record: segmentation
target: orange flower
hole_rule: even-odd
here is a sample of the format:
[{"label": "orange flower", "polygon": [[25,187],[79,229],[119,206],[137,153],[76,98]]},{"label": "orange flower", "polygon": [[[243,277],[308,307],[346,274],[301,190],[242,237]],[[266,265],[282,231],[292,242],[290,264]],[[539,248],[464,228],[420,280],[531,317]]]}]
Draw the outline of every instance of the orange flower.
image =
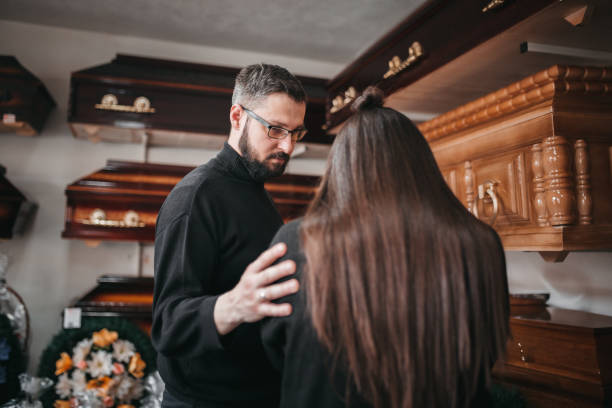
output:
[{"label": "orange flower", "polygon": [[136,408],[132,405],[128,404],[121,404],[116,407],[118,408]]},{"label": "orange flower", "polygon": [[106,395],[109,389],[113,385],[113,380],[107,376],[103,376],[89,381],[86,386],[87,389],[94,389],[98,390],[98,394],[102,395]]},{"label": "orange flower", "polygon": [[70,401],[62,400],[56,400],[54,403],[54,408],[71,408],[71,404]]},{"label": "orange flower", "polygon": [[64,352],[61,353],[61,357],[60,359],[56,361],[56,368],[55,375],[59,375],[71,369],[72,367],[72,361],[68,353]]},{"label": "orange flower", "polygon": [[114,331],[109,331],[105,328],[97,332],[94,332],[93,337],[93,341],[96,346],[103,348],[115,342],[118,338],[118,333]]},{"label": "orange flower", "polygon": [[134,353],[130,359],[128,372],[137,378],[141,378],[145,375],[143,371],[147,364],[141,359],[140,353]]}]

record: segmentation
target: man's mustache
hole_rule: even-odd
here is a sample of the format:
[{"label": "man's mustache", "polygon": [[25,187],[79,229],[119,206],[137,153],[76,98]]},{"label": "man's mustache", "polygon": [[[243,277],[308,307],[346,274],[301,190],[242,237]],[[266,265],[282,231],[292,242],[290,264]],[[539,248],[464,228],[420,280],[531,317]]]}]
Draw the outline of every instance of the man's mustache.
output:
[{"label": "man's mustache", "polygon": [[285,162],[289,160],[290,158],[290,156],[286,153],[282,152],[278,152],[270,155],[266,158],[266,160],[271,159],[281,159],[285,161]]}]

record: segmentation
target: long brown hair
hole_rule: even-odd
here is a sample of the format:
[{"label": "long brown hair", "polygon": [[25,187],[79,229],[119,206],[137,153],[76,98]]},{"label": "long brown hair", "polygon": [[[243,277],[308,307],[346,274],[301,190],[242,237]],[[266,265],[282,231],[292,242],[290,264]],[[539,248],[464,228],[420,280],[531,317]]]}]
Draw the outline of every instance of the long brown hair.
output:
[{"label": "long brown hair", "polygon": [[331,150],[320,188],[302,223],[301,237],[307,261],[306,288],[309,312],[319,339],[338,361],[342,361],[360,394],[376,407],[466,407],[481,387],[488,385],[492,363],[503,353],[508,335],[508,296],[504,254],[497,234],[470,214],[447,187],[425,139],[409,119],[395,110],[383,107],[380,91],[368,88],[357,105],[362,109],[351,117],[339,133]]}]

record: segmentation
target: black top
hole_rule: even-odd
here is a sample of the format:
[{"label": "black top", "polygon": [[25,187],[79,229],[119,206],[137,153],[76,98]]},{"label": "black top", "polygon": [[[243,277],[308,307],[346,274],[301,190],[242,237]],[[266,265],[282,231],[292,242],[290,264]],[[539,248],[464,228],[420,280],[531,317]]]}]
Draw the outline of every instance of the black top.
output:
[{"label": "black top", "polygon": [[200,407],[237,406],[268,406],[278,400],[279,376],[266,359],[259,335],[259,323],[243,324],[226,336],[220,338],[213,320],[213,310],[218,296],[234,288],[248,264],[267,248],[274,234],[282,224],[282,220],[262,183],[253,180],[239,155],[226,143],[221,152],[210,161],[187,174],[173,189],[163,204],[157,219],[155,246],[155,277],[153,309],[152,341],[158,353],[158,369],[170,393],[181,400]]},{"label": "black top", "polygon": [[[345,407],[356,408],[372,408],[371,404],[367,402],[357,393],[353,383],[349,382],[350,392],[348,402],[346,398],[347,377],[346,371],[341,363],[337,363],[332,376],[332,358],[318,340],[307,310],[303,271],[304,271],[305,257],[300,246],[299,231],[301,220],[295,220],[281,227],[270,245],[280,242],[287,243],[287,254],[277,262],[287,259],[295,260],[297,266],[296,277],[300,282],[300,291],[296,294],[287,296],[278,300],[292,304],[293,312],[289,317],[265,319],[262,324],[261,333],[264,347],[271,362],[276,369],[282,372],[281,399],[280,408],[341,408]],[[489,394],[483,386],[472,403],[472,407],[491,406]]]}]

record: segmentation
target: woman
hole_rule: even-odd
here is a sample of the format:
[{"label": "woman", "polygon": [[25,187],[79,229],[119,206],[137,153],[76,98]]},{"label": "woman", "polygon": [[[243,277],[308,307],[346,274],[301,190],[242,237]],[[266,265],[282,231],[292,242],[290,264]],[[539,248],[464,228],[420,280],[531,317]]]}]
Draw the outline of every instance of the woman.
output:
[{"label": "woman", "polygon": [[281,228],[273,242],[287,242],[288,250],[285,258],[296,261],[301,288],[299,293],[280,300],[294,306],[290,317],[268,319],[263,325],[262,336],[270,361],[283,372],[281,407],[451,407],[486,406],[492,364],[503,353],[509,332],[508,321],[509,306],[504,254],[497,233],[470,214],[447,187],[426,141],[409,119],[392,109],[382,107],[382,94],[377,88],[368,88],[354,104],[359,111],[349,119],[334,142],[319,190],[302,221],[294,221]]}]

